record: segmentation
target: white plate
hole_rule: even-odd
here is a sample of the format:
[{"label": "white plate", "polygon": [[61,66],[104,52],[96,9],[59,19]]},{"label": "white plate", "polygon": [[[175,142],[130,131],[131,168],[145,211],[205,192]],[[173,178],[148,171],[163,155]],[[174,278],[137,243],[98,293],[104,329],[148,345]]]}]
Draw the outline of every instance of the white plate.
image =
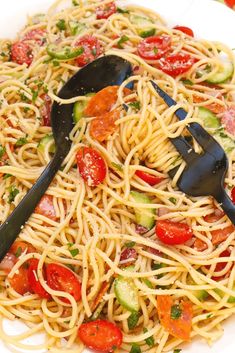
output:
[{"label": "white plate", "polygon": [[[223,5],[212,0],[134,0],[136,4],[148,7],[160,13],[167,21],[169,25],[173,26],[178,24],[189,26],[193,29],[197,37],[212,40],[221,41],[235,49],[235,13]],[[1,0],[0,25],[0,37],[14,37],[19,29],[24,26],[27,14],[31,14],[45,10],[49,7],[53,0],[7,0],[5,1]],[[192,345],[188,345],[184,348],[182,353],[198,353],[198,351],[205,353],[222,353],[220,352],[230,353],[235,352],[234,327],[234,318],[232,318],[224,326],[225,329],[224,336],[210,348],[203,341],[194,341]],[[21,333],[24,329],[22,325],[17,322],[6,322],[5,327],[8,334],[12,335]],[[41,343],[42,335],[37,336],[26,340],[25,343],[36,345]],[[11,353],[10,349],[0,342],[0,353]]]}]

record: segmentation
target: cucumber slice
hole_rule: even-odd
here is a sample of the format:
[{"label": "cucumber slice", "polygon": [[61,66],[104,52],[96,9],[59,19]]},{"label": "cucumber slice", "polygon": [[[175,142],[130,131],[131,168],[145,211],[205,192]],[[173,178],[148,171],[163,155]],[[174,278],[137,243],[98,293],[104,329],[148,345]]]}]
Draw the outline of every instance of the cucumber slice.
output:
[{"label": "cucumber slice", "polygon": [[153,27],[152,26],[153,22],[150,18],[138,15],[134,15],[134,14],[130,16],[130,22],[138,27],[137,30],[138,34],[142,37],[145,38],[151,36],[152,36],[156,33],[156,29]]},{"label": "cucumber slice", "polygon": [[74,104],[73,113],[73,120],[75,124],[79,122],[78,121],[84,116],[84,111],[86,107],[88,102],[86,101],[79,101]]},{"label": "cucumber slice", "polygon": [[[150,229],[154,226],[155,222],[155,209],[143,208],[135,208],[135,211],[136,223],[148,229]],[[136,203],[151,204],[152,202],[152,200],[146,195],[142,193],[140,193],[136,191],[131,191],[131,193],[130,193],[132,197]]]},{"label": "cucumber slice", "polygon": [[234,69],[233,64],[229,61],[225,61],[221,63],[221,67],[217,72],[213,74],[206,80],[208,83],[212,83],[216,84],[225,82],[226,81],[233,75]]},{"label": "cucumber slice", "polygon": [[85,32],[87,28],[85,24],[77,21],[78,20],[73,20],[69,21],[69,28],[71,32],[71,34],[75,36],[76,35],[83,34],[81,33]]},{"label": "cucumber slice", "polygon": [[58,49],[56,45],[52,44],[49,44],[46,49],[49,56],[54,59],[61,60],[67,60],[75,58],[81,55],[84,51],[83,47],[74,48],[67,46],[61,49]]},{"label": "cucumber slice", "polygon": [[117,299],[120,304],[126,309],[132,312],[138,312],[140,307],[138,296],[138,290],[135,285],[131,278],[127,278],[119,276],[119,277],[115,279],[114,284],[114,291]]},{"label": "cucumber slice", "polygon": [[222,146],[226,153],[228,153],[232,152],[235,148],[235,140],[228,136],[223,128],[221,128],[215,132],[214,137]]},{"label": "cucumber slice", "polygon": [[[222,299],[224,295],[225,295],[223,291],[219,289],[216,289],[214,290]],[[235,296],[230,296],[227,301],[227,302],[232,304],[235,303]],[[233,289],[235,292],[235,286],[234,284]]]},{"label": "cucumber slice", "polygon": [[220,121],[216,116],[216,115],[212,113],[209,109],[203,107],[199,107],[198,113],[198,117],[203,121],[205,127],[208,128],[214,128],[216,129],[220,127],[221,126]]},{"label": "cucumber slice", "polygon": [[203,290],[195,290],[197,291],[193,291],[193,293],[199,301],[203,301],[207,299],[209,295],[207,291]]},{"label": "cucumber slice", "polygon": [[41,139],[38,145],[38,150],[43,153],[45,152],[46,147],[49,142],[53,141],[53,145],[52,143],[49,149],[50,154],[51,153],[55,153],[55,146],[54,139],[52,134],[49,134],[47,135]]}]

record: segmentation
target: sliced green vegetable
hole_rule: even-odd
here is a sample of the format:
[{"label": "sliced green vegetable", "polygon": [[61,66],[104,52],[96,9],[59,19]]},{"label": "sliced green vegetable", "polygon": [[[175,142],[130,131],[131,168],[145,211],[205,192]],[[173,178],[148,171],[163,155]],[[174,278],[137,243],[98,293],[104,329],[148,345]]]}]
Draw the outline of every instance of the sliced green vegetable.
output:
[{"label": "sliced green vegetable", "polygon": [[[43,153],[44,152],[46,147],[49,142],[54,141],[53,135],[51,134],[47,134],[49,135],[44,136],[40,141],[38,145],[38,150]],[[50,153],[54,153],[55,151],[55,145],[54,143],[50,145],[49,151]]]},{"label": "sliced green vegetable", "polygon": [[228,136],[223,128],[221,128],[216,131],[215,132],[214,137],[222,146],[226,153],[228,153],[232,152],[235,148],[235,140]]},{"label": "sliced green vegetable", "polygon": [[75,58],[81,55],[84,51],[85,50],[81,47],[69,47],[67,46],[63,48],[58,50],[57,46],[53,44],[51,44],[47,46],[47,49],[46,49],[49,56],[54,59],[61,60],[67,60]]},{"label": "sliced green vegetable", "polygon": [[[146,344],[151,347],[155,346],[154,345],[154,340],[153,336],[151,336],[146,339],[145,340]],[[148,332],[148,329],[147,328],[143,328],[143,332],[146,333]]]},{"label": "sliced green vegetable", "polygon": [[118,48],[122,49],[123,48],[123,44],[129,40],[129,39],[130,38],[125,35],[124,35],[118,40],[117,44]]},{"label": "sliced green vegetable", "polygon": [[[155,222],[154,216],[155,214],[155,209],[151,208],[135,208],[136,223],[139,224],[148,229],[150,229],[154,226]],[[149,204],[153,203],[152,202],[150,198],[146,195],[142,193],[140,193],[136,191],[131,191],[131,193],[130,193],[132,197],[136,203]]]},{"label": "sliced green vegetable", "polygon": [[138,312],[134,312],[136,311],[132,312],[130,316],[129,316],[127,320],[128,323],[128,327],[130,330],[135,328],[137,325],[140,315],[140,313]]},{"label": "sliced green vegetable", "polygon": [[156,33],[156,29],[151,25],[153,25],[153,21],[149,18],[144,16],[138,15],[134,15],[134,14],[130,16],[130,22],[135,25],[137,26],[137,31],[139,35],[143,38],[150,37],[148,36],[152,36]]},{"label": "sliced green vegetable", "polygon": [[73,113],[73,118],[75,125],[84,115],[84,111],[88,103],[87,101],[79,101],[74,104]]},{"label": "sliced green vegetable", "polygon": [[220,121],[213,112],[212,112],[208,109],[204,107],[199,107],[198,112],[198,116],[203,122],[205,127],[208,128],[212,128],[216,129],[220,127],[221,126]]},{"label": "sliced green vegetable", "polygon": [[228,80],[233,75],[234,69],[232,62],[228,61],[223,61],[225,62],[221,62],[221,66],[216,73],[214,73],[207,78],[206,82],[217,84],[222,83]]},{"label": "sliced green vegetable", "polygon": [[9,190],[8,203],[12,203],[15,199],[15,198],[20,191],[13,185],[9,187],[8,192]]},{"label": "sliced green vegetable", "polygon": [[[116,297],[118,301],[123,307],[132,312],[138,312],[140,306],[138,296],[138,290],[135,285],[132,279],[128,277],[119,276],[119,277],[115,279],[114,284],[114,290]],[[129,267],[124,269],[128,271],[133,271],[133,266]]]},{"label": "sliced green vegetable", "polygon": [[141,349],[139,345],[137,343],[133,343],[131,348],[130,353],[141,353]]},{"label": "sliced green vegetable", "polygon": [[16,147],[17,145],[17,147],[25,145],[28,141],[27,142],[27,137],[23,137],[18,139],[17,140],[15,144]]},{"label": "sliced green vegetable", "polygon": [[4,147],[0,144],[0,161],[1,159],[6,152],[6,148]]},{"label": "sliced green vegetable", "polygon": [[86,31],[87,28],[85,24],[77,21],[78,20],[73,20],[69,21],[69,27],[70,31],[73,36],[82,34],[82,33]]}]

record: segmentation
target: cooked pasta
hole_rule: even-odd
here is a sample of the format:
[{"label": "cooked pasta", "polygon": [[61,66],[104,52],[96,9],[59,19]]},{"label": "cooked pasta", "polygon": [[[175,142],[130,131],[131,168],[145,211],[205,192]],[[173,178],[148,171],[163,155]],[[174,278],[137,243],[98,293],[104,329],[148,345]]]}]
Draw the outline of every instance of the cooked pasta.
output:
[{"label": "cooked pasta", "polygon": [[[197,153],[201,151],[200,146],[191,137],[186,128],[189,122],[199,122],[217,139],[227,152],[229,167],[225,181],[228,194],[235,194],[235,154],[234,150],[235,120],[235,60],[232,50],[223,44],[195,38],[191,32],[184,33],[181,28],[170,28],[157,13],[132,5],[120,7],[107,0],[75,0],[67,7],[61,9],[61,1],[57,1],[46,13],[32,16],[15,40],[0,39],[0,222],[4,222],[35,182],[53,156],[55,147],[50,122],[50,110],[53,100],[62,104],[74,104],[74,127],[70,135],[72,146],[60,170],[9,252],[0,264],[0,305],[1,319],[19,319],[27,325],[27,332],[10,337],[1,325],[0,338],[15,349],[47,349],[53,352],[82,352],[85,346],[102,351],[139,352],[159,353],[169,351],[198,336],[211,344],[223,335],[223,322],[235,312],[234,276],[235,272],[234,227],[212,197],[189,197],[177,189],[177,182],[186,165],[168,139],[184,134]],[[58,93],[68,79],[84,65],[100,56],[110,54],[120,56],[132,64],[133,74],[119,86],[105,89],[97,95],[79,96],[69,100],[59,98]],[[110,330],[115,330],[118,340],[105,347],[86,341],[83,330],[94,322],[105,323]],[[169,109],[150,85],[150,79],[154,80],[179,103]],[[40,347],[28,345],[21,340],[40,332],[46,333],[45,340]],[[178,121],[174,113],[181,106],[189,113],[184,121]],[[180,167],[172,181],[169,177],[168,172],[176,166]],[[94,107],[95,103],[99,104],[98,114]],[[132,90],[125,87],[133,82]]]}]

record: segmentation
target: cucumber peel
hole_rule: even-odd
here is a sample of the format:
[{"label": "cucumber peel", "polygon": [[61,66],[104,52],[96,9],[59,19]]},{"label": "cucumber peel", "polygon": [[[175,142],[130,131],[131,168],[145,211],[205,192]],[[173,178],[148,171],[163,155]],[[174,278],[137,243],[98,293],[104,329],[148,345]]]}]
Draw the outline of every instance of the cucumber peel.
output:
[{"label": "cucumber peel", "polygon": [[114,291],[117,299],[120,304],[126,309],[132,312],[138,312],[140,307],[138,296],[138,290],[135,285],[132,279],[120,276],[114,280]]},{"label": "cucumber peel", "polygon": [[52,44],[49,44],[46,49],[49,56],[54,59],[61,60],[66,60],[73,59],[81,55],[84,51],[85,50],[81,47],[77,47],[73,48],[67,46],[61,49],[58,49],[56,45]]},{"label": "cucumber peel", "polygon": [[228,61],[223,61],[225,62],[221,62],[221,66],[218,70],[218,71],[214,73],[206,79],[206,82],[214,84],[224,83],[225,82],[233,75],[234,69],[232,62]]},{"label": "cucumber peel", "polygon": [[[135,211],[136,223],[148,229],[154,228],[153,227],[155,223],[155,209],[153,208],[137,208],[136,206]],[[130,193],[132,198],[133,198],[136,203],[148,204],[152,204],[152,200],[146,195],[142,193],[140,193],[136,191],[131,191]]]},{"label": "cucumber peel", "polygon": [[198,116],[203,122],[205,127],[208,128],[213,128],[215,129],[220,128],[221,124],[220,125],[220,120],[217,118],[215,114],[208,109],[204,107],[199,107],[198,112]]},{"label": "cucumber peel", "polygon": [[38,150],[43,153],[45,152],[45,149],[48,143],[52,141],[53,141],[53,142],[50,147],[49,150],[50,153],[55,153],[55,146],[54,139],[52,134],[47,134],[49,135],[44,136],[40,141],[38,145]]}]

